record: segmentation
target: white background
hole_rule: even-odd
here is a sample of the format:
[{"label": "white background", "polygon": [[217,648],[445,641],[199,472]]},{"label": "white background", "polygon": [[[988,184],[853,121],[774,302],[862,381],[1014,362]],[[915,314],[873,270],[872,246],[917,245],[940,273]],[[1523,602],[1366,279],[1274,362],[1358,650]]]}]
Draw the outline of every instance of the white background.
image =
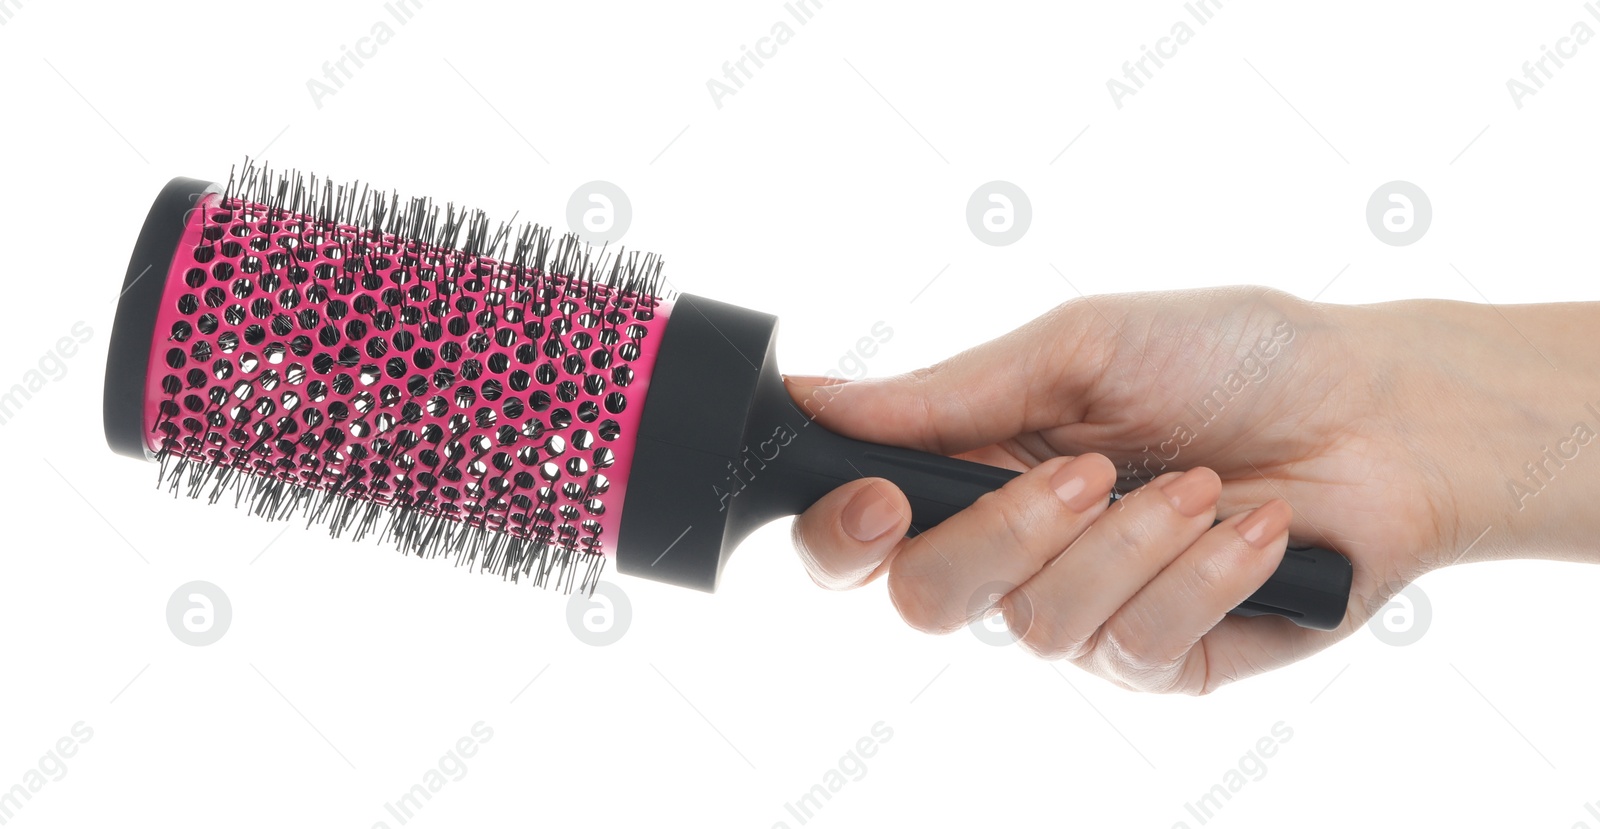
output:
[{"label": "white background", "polygon": [[[481,720],[494,735],[409,826],[800,826],[786,809],[881,720],[894,735],[807,825],[1201,825],[1186,809],[1281,721],[1294,735],[1207,826],[1600,826],[1583,805],[1600,798],[1595,741],[1595,569],[1547,563],[1473,565],[1424,577],[1431,626],[1416,645],[1391,647],[1367,630],[1308,661],[1199,699],[1141,696],[964,633],[931,639],[901,625],[879,585],[837,596],[811,586],[778,522],[740,548],[716,597],[610,576],[632,599],[632,626],[616,645],[592,648],[567,629],[564,597],[156,493],[153,468],[108,453],[99,427],[102,366],[118,284],[149,202],[169,176],[221,178],[247,153],[290,166],[557,223],[577,185],[599,178],[624,188],[634,207],[626,244],[663,253],[677,288],[782,314],[781,362],[788,372],[827,372],[880,319],[895,335],[869,365],[875,375],[914,369],[1011,328],[1074,294],[1257,283],[1340,304],[1424,296],[1502,303],[1595,298],[1597,44],[1589,44],[1518,110],[1505,82],[1586,14],[1582,4],[1229,3],[1119,111],[1105,83],[1186,13],[1179,3],[919,5],[830,1],[719,110],[705,84],[788,12],[778,3],[428,3],[335,95],[316,106],[305,83],[388,15],[378,3],[0,3],[0,248],[7,277],[0,388],[19,381],[80,320],[94,337],[0,433],[6,470],[0,482],[0,789],[16,784],[80,720],[95,734],[7,825],[399,825],[385,810]],[[1409,248],[1379,244],[1365,222],[1367,196],[1392,179],[1413,181],[1432,197],[1433,227]],[[210,648],[181,644],[163,619],[173,589],[197,578],[218,584],[232,598],[233,627]],[[1032,200],[1032,229],[1008,248],[981,244],[964,221],[968,195],[994,178],[1017,183]]]}]

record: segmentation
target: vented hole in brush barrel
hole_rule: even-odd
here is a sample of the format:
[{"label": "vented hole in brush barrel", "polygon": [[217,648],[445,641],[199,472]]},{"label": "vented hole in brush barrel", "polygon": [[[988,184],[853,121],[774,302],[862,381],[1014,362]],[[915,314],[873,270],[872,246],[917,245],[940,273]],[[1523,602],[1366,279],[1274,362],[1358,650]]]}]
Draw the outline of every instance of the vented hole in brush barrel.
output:
[{"label": "vented hole in brush barrel", "polygon": [[[151,365],[164,367],[148,430],[163,453],[363,500],[391,516],[394,540],[409,552],[437,555],[475,528],[514,534],[531,545],[495,560],[524,562],[509,577],[552,571],[542,544],[558,544],[583,554],[610,550],[617,508],[604,500],[621,492],[636,421],[627,388],[649,369],[664,320],[658,320],[659,260],[592,252],[540,228],[494,230],[480,212],[442,214],[428,201],[367,197],[250,170],[241,185],[197,211],[174,260],[160,309]],[[374,532],[369,510],[274,494],[270,500],[243,499],[282,514],[313,507],[338,530],[353,521]],[[183,487],[207,494],[225,479],[200,467],[184,473]],[[224,485],[250,488],[252,475],[229,473]],[[445,518],[457,527],[418,523]]]}]

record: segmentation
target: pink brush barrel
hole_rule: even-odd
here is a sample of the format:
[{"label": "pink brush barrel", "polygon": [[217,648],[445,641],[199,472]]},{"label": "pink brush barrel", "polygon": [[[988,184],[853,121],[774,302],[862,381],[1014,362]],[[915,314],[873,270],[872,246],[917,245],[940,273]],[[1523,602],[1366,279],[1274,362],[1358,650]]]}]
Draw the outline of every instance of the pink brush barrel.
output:
[{"label": "pink brush barrel", "polygon": [[614,552],[641,413],[671,303],[633,288],[621,277],[639,261],[618,259],[608,274],[597,274],[570,237],[551,244],[549,233],[527,228],[517,240],[503,227],[492,242],[482,216],[441,218],[447,223],[465,218],[466,249],[448,249],[415,239],[441,236],[420,209],[406,218],[418,233],[405,237],[329,221],[211,192],[188,213],[157,310],[145,379],[143,425],[150,454],[180,460],[168,483],[200,493],[245,484],[238,497],[268,515],[306,512],[361,535],[383,514],[391,521],[383,533],[420,554],[452,553],[513,578],[567,565]]}]

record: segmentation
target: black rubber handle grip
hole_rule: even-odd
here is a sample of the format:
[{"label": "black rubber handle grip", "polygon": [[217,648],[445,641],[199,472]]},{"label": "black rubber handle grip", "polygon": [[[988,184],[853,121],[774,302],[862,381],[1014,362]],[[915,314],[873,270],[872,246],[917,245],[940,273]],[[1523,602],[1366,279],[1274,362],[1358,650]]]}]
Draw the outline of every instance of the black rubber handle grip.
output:
[{"label": "black rubber handle grip", "polygon": [[[999,488],[1019,474],[1013,471],[952,458],[893,447],[875,445],[852,461],[859,476],[884,478],[894,483],[908,498],[912,511],[912,535],[935,525],[974,503],[981,495]],[[1302,627],[1323,630],[1335,629],[1344,619],[1352,578],[1351,562],[1335,551],[1291,543],[1280,565],[1268,581],[1230,613],[1241,616],[1274,615],[1287,617]]]},{"label": "black rubber handle grip", "polygon": [[[636,444],[616,558],[618,571],[707,591],[714,590],[729,554],[748,535],[767,522],[800,513],[843,484],[865,477],[881,477],[894,483],[910,500],[912,533],[933,527],[1014,478],[1018,473],[948,457],[856,440],[830,431],[811,417],[828,405],[841,405],[819,390],[800,405],[792,399],[777,368],[775,350],[776,317],[685,293],[678,297],[660,349]],[[1353,572],[1349,561],[1333,551],[1293,545],[1272,577],[1231,613],[1282,616],[1305,628],[1334,629],[1344,620]]]}]

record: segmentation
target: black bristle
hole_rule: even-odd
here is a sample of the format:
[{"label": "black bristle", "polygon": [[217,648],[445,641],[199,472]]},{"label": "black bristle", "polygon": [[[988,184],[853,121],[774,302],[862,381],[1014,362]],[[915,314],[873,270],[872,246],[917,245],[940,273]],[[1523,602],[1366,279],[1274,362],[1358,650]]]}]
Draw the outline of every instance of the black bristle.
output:
[{"label": "black bristle", "polygon": [[[457,564],[542,586],[591,591],[602,573],[605,556],[596,551],[596,537],[580,537],[574,525],[535,517],[554,504],[516,487],[487,490],[487,472],[421,485],[407,476],[390,478],[401,452],[351,431],[343,445],[285,412],[239,417],[240,403],[225,396],[156,423],[158,486],[174,494],[217,503],[231,493],[236,506],[270,521],[304,519],[307,525],[323,524],[333,537],[374,538],[422,558],[453,557]],[[646,320],[663,296],[662,261],[653,254],[590,248],[577,238],[533,223],[493,223],[484,212],[424,199],[405,199],[360,183],[336,184],[330,179],[271,168],[248,160],[231,171],[220,201],[223,214],[299,226],[278,232],[311,249],[341,237],[366,249],[343,258],[332,279],[358,281],[386,270],[373,263],[379,247],[393,246],[392,265],[417,279],[427,270],[438,288],[432,300],[450,299],[438,316],[431,301],[414,302],[403,289],[391,311],[420,313],[423,322],[444,323],[463,288],[482,293],[486,282],[507,308],[479,326],[492,337],[504,325],[518,333],[535,312],[572,330],[577,318],[597,321],[590,327],[621,328],[607,316],[631,303],[634,319]],[[450,467],[479,463],[498,447],[484,442],[449,460]],[[256,263],[278,283],[288,288],[295,256],[285,264]],[[314,275],[301,289],[325,290],[327,276]],[[354,369],[361,357],[339,358],[335,365]],[[211,212],[203,210],[202,227],[209,227]],[[595,498],[592,480],[583,495]],[[442,449],[438,436],[426,443]],[[453,426],[442,437],[453,442]]]}]

